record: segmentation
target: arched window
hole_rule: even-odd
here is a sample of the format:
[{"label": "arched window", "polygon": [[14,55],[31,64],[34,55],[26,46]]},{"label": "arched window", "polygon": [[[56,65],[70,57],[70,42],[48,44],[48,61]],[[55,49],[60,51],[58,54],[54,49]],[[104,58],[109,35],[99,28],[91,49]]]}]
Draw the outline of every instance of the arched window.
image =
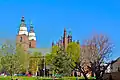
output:
[{"label": "arched window", "polygon": [[22,42],[22,37],[20,37],[20,42]]},{"label": "arched window", "polygon": [[31,48],[31,42],[29,42],[29,48]]}]

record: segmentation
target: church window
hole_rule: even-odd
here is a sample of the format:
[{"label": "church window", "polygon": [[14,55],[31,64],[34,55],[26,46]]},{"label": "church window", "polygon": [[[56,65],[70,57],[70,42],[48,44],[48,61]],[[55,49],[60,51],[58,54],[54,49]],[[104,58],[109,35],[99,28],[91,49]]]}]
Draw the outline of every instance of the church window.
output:
[{"label": "church window", "polygon": [[31,49],[31,43],[30,41],[29,46]]},{"label": "church window", "polygon": [[20,42],[22,42],[22,37],[20,37]]}]

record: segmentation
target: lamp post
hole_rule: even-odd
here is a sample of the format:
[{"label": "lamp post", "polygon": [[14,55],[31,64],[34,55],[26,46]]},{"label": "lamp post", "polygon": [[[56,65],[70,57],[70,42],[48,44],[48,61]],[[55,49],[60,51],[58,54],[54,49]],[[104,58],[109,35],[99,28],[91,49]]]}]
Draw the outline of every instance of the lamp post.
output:
[{"label": "lamp post", "polygon": [[[10,65],[11,70],[10,74],[11,72],[11,80],[12,78],[12,61],[11,63],[11,67]],[[12,59],[12,56],[9,57]]]},{"label": "lamp post", "polygon": [[45,76],[45,56],[43,56],[44,62],[44,78]]}]

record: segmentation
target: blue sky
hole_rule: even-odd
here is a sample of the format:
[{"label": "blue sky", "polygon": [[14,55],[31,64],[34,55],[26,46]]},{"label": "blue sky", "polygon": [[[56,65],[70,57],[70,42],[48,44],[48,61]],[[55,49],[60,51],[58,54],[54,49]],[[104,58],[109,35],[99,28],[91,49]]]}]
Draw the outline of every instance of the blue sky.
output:
[{"label": "blue sky", "polygon": [[64,27],[72,30],[73,39],[76,40],[80,40],[81,44],[83,41],[83,40],[89,38],[92,34],[97,33],[101,33],[107,35],[115,45],[114,53],[113,54],[113,58],[115,58],[118,56],[120,56],[120,24],[120,1],[114,0],[0,0],[0,38],[3,39],[15,39],[19,26],[21,17],[24,16],[25,16],[26,23],[29,28],[30,20],[32,20],[36,32],[37,38],[37,47],[50,47],[53,40],[57,41],[63,33],[63,31]]}]

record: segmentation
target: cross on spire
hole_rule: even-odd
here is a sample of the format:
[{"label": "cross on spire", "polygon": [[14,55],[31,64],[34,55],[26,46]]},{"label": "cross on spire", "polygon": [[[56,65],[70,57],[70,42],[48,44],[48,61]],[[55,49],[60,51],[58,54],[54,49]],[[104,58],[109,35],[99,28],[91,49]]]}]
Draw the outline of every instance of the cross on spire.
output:
[{"label": "cross on spire", "polygon": [[22,22],[26,21],[24,20],[24,16],[22,16],[21,22]]}]

